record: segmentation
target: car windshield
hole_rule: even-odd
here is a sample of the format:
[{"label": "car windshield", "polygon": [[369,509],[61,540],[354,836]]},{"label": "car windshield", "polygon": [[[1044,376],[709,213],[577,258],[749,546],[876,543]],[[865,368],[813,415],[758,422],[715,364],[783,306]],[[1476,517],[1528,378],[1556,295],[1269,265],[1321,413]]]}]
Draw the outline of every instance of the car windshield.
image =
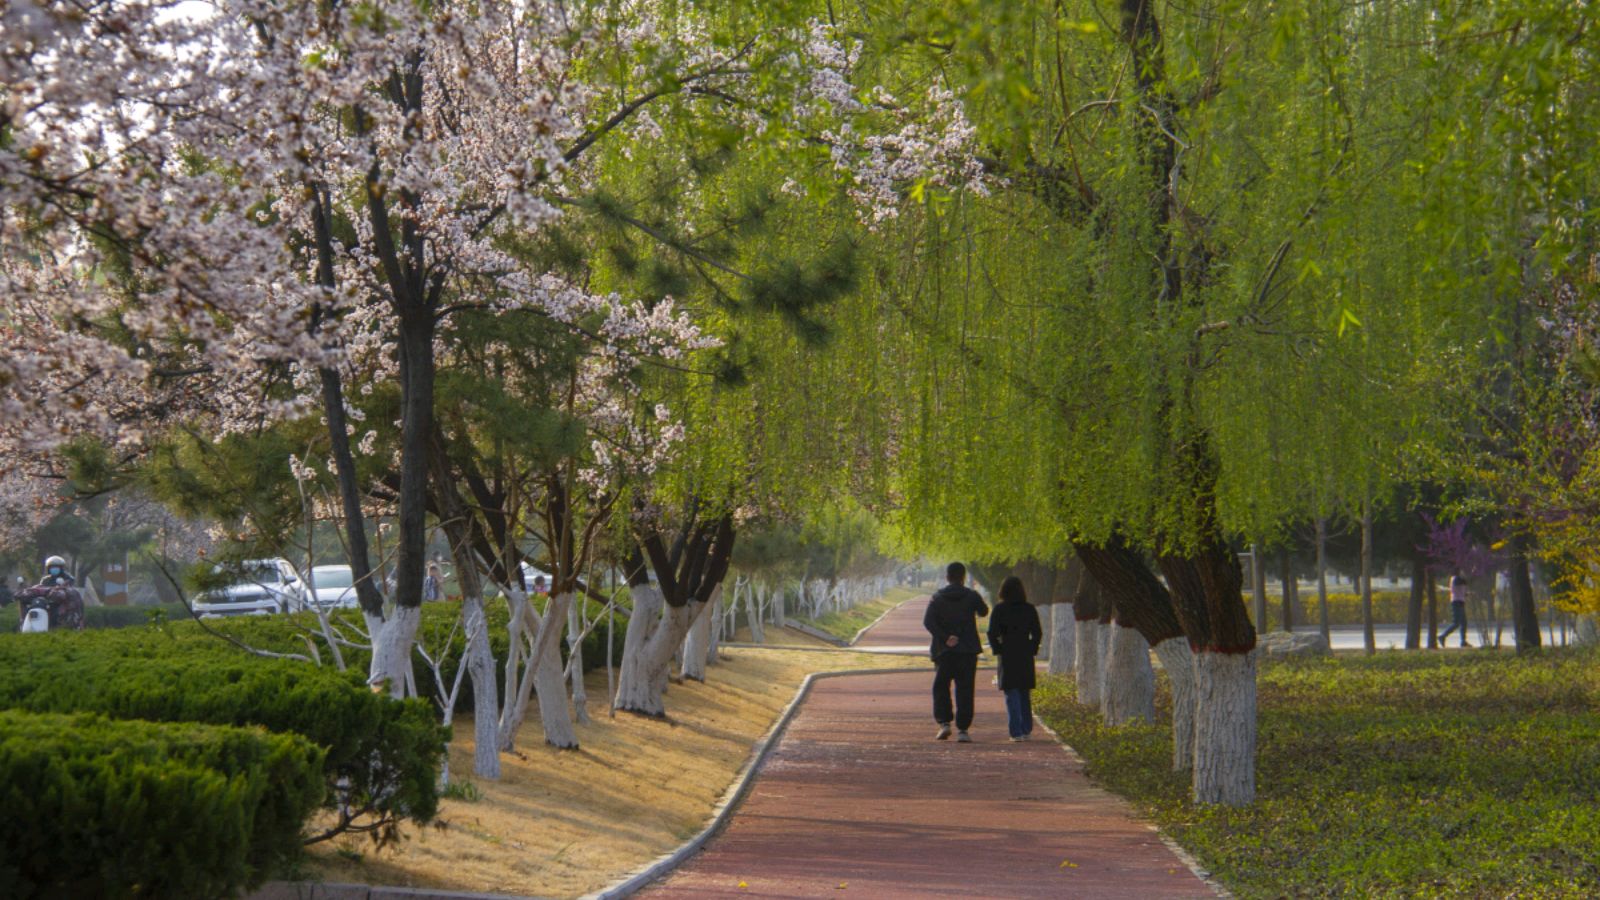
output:
[{"label": "car windshield", "polygon": [[352,586],[352,574],[350,569],[346,567],[319,568],[313,570],[316,588],[320,590],[326,588],[347,588]]},{"label": "car windshield", "polygon": [[280,575],[277,569],[271,566],[257,566],[246,570],[243,581],[247,583],[268,585],[280,583]]}]

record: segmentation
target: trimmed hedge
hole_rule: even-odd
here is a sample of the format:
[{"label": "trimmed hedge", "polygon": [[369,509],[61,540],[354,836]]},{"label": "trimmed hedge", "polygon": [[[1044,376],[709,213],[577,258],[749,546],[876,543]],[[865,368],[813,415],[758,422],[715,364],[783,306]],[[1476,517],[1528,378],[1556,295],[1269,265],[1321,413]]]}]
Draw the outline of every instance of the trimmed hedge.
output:
[{"label": "trimmed hedge", "polygon": [[303,737],[235,727],[114,721],[93,715],[38,714],[0,710],[0,889],[4,897],[192,897],[230,895],[256,884],[299,852],[301,825],[322,798],[323,751]]},{"label": "trimmed hedge", "polygon": [[346,807],[358,815],[355,826],[387,838],[400,817],[429,821],[437,810],[437,773],[448,735],[427,703],[415,700],[397,702],[369,691],[360,672],[342,672],[301,662],[251,656],[211,636],[201,640],[180,640],[163,630],[147,628],[111,631],[0,636],[0,705],[38,712],[96,712],[118,719],[261,726],[273,731],[299,733],[325,748],[323,803],[332,808]]},{"label": "trimmed hedge", "polygon": [[[135,606],[102,606],[84,608],[85,629],[123,628],[148,624],[154,618],[178,619],[189,617],[188,609],[181,603]],[[19,628],[18,605],[13,603],[0,609],[0,632],[16,632]]]}]

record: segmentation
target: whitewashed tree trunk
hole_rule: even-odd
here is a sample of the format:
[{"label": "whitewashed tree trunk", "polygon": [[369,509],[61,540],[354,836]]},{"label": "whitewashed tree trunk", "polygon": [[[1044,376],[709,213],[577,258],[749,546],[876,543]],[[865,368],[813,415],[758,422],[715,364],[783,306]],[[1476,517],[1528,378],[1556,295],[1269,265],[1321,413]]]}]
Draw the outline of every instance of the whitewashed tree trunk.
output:
[{"label": "whitewashed tree trunk", "polygon": [[1112,623],[1108,629],[1110,633],[1108,654],[1105,661],[1106,683],[1103,698],[1103,714],[1107,725],[1118,726],[1137,720],[1154,722],[1155,679],[1147,642],[1137,629]]},{"label": "whitewashed tree trunk", "polygon": [[499,705],[494,661],[481,597],[464,597],[461,616],[467,639],[465,666],[472,681],[474,696],[474,774],[481,778],[497,781],[501,775],[499,751]]},{"label": "whitewashed tree trunk", "polygon": [[713,617],[710,611],[717,605],[719,587],[714,591],[710,602],[702,605],[693,618],[683,643],[681,674],[683,678],[705,682],[710,644],[710,624]]},{"label": "whitewashed tree trunk", "polygon": [[1051,646],[1048,669],[1049,674],[1062,675],[1073,671],[1076,661],[1076,624],[1073,614],[1073,605],[1069,603],[1058,603],[1053,605],[1051,628],[1048,634],[1048,639]]},{"label": "whitewashed tree trunk", "polygon": [[618,688],[616,708],[644,715],[659,717],[665,716],[663,696],[669,667],[676,648],[681,647],[691,622],[703,605],[692,601],[681,607],[667,607],[650,636],[629,658],[625,655]]},{"label": "whitewashed tree trunk", "polygon": [[1095,632],[1098,641],[1099,691],[1100,710],[1104,717],[1107,695],[1107,676],[1111,645],[1111,636],[1114,626],[1110,623],[1099,623]]},{"label": "whitewashed tree trunk", "polygon": [[1102,676],[1100,658],[1099,624],[1097,620],[1074,620],[1076,653],[1074,659],[1074,673],[1076,682],[1078,702],[1083,705],[1098,708],[1101,703]]},{"label": "whitewashed tree trunk", "polygon": [[1041,639],[1038,659],[1048,662],[1053,649],[1052,645],[1053,623],[1055,616],[1055,604],[1042,604],[1035,607],[1040,621]]},{"label": "whitewashed tree trunk", "polygon": [[1196,735],[1193,798],[1195,802],[1241,806],[1251,803],[1254,797],[1254,767],[1257,729],[1256,714],[1256,652],[1246,653],[1200,652],[1196,659]]},{"label": "whitewashed tree trunk", "polygon": [[[406,696],[407,687],[415,683],[412,667],[412,652],[420,620],[420,608],[397,606],[392,614],[371,633],[373,649],[369,672],[369,684],[377,685],[386,683],[389,694],[398,699]],[[368,617],[368,624],[372,627],[373,617]]]},{"label": "whitewashed tree trunk", "polygon": [[563,593],[551,597],[545,613],[540,619],[535,639],[534,658],[529,661],[535,668],[534,688],[539,704],[541,721],[546,742],[553,746],[564,749],[578,748],[578,742],[574,727],[560,647],[568,610],[574,600],[572,593]]},{"label": "whitewashed tree trunk", "polygon": [[719,585],[716,595],[716,599],[707,615],[710,621],[709,634],[709,644],[707,652],[707,665],[717,663],[720,657],[720,649],[723,638],[723,627],[725,619],[722,613],[721,594],[721,588]]},{"label": "whitewashed tree trunk", "polygon": [[773,602],[774,620],[776,625],[780,628],[786,627],[787,615],[785,593],[784,589],[780,586],[774,590],[772,604]]},{"label": "whitewashed tree trunk", "polygon": [[569,653],[567,668],[570,672],[571,696],[572,707],[578,724],[589,724],[591,720],[587,710],[587,696],[585,682],[585,667],[583,649],[583,635],[584,627],[581,603],[575,601],[568,607],[567,638]]},{"label": "whitewashed tree trunk", "polygon": [[1172,695],[1173,771],[1182,772],[1192,769],[1194,762],[1195,732],[1195,659],[1185,636],[1180,636],[1161,641],[1154,649],[1168,677]]},{"label": "whitewashed tree trunk", "polygon": [[746,609],[751,630],[752,641],[758,644],[765,644],[764,629],[760,614],[759,605],[751,585],[747,584],[744,589]]},{"label": "whitewashed tree trunk", "polygon": [[617,693],[613,700],[613,708],[621,708],[624,686],[629,686],[630,694],[639,692],[638,682],[641,677],[639,670],[644,660],[645,649],[654,633],[661,625],[663,598],[656,585],[645,584],[630,587],[632,606],[625,633],[622,661],[619,668]]}]

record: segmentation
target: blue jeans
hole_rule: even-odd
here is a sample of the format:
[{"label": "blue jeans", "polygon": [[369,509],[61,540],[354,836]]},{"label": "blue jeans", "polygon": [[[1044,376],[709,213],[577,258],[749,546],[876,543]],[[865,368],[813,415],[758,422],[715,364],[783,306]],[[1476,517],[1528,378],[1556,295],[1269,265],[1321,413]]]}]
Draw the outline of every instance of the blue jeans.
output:
[{"label": "blue jeans", "polygon": [[1008,729],[1011,737],[1020,737],[1031,733],[1033,729],[1033,719],[1031,709],[1031,691],[1027,689],[1007,689],[1004,693],[1008,717]]},{"label": "blue jeans", "polygon": [[1466,603],[1451,601],[1452,624],[1441,633],[1439,637],[1441,644],[1452,633],[1459,629],[1461,646],[1467,646],[1467,632]]}]

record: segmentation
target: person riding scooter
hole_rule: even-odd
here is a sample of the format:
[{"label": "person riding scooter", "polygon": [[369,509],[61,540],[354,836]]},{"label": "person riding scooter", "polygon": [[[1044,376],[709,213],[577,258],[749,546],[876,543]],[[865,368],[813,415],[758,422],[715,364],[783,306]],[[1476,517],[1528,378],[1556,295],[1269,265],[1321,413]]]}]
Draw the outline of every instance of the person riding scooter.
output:
[{"label": "person riding scooter", "polygon": [[[83,630],[85,622],[83,598],[75,586],[75,579],[66,571],[65,562],[60,556],[53,556],[46,560],[46,572],[40,583],[17,593],[22,630],[27,631],[69,629]],[[42,612],[44,621],[40,621],[41,617],[28,615],[33,609]]]},{"label": "person riding scooter", "polygon": [[67,572],[65,561],[62,557],[53,555],[45,561],[45,574],[41,579],[38,586],[43,587],[75,587],[75,579]]}]

